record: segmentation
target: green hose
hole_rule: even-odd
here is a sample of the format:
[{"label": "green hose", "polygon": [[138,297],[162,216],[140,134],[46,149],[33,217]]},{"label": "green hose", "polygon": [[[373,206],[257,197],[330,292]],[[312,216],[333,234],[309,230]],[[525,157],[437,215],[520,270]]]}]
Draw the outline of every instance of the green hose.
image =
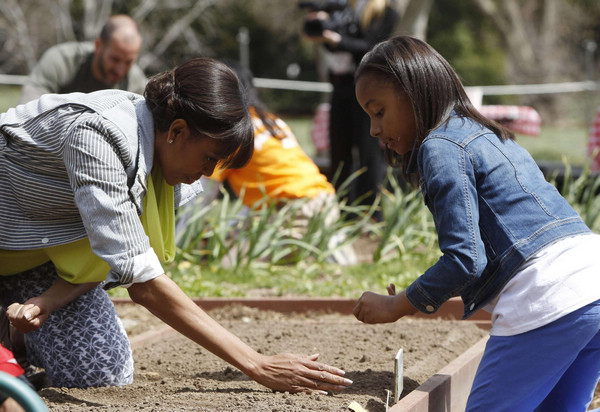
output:
[{"label": "green hose", "polygon": [[4,372],[0,372],[0,393],[10,397],[17,401],[26,412],[48,412],[48,409],[37,393],[26,384],[20,380]]}]

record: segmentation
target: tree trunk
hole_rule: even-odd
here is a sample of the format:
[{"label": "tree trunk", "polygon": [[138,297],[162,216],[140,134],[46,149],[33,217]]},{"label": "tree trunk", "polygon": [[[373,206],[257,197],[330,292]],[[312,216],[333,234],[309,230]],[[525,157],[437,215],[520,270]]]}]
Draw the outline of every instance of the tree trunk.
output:
[{"label": "tree trunk", "polygon": [[429,17],[433,3],[433,0],[410,0],[406,5],[403,11],[399,22],[396,27],[397,34],[406,34],[411,35],[423,40],[426,40],[426,34]]},{"label": "tree trunk", "polygon": [[508,50],[507,54],[514,82],[533,83],[541,83],[554,80],[558,71],[557,56],[563,54],[557,43],[557,36],[556,31],[558,15],[558,0],[473,0],[474,4],[480,9],[482,13],[492,21],[500,33]]},{"label": "tree trunk", "polygon": [[2,0],[0,3],[0,13],[4,15],[9,25],[13,28],[15,35],[13,39],[18,45],[17,49],[18,49],[28,68],[30,69],[35,65],[37,61],[27,25],[27,22],[23,11],[16,0]]}]

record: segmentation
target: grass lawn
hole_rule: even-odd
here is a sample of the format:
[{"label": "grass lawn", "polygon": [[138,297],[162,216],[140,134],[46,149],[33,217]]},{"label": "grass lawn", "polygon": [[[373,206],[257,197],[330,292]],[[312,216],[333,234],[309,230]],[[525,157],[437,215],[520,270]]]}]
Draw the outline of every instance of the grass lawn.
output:
[{"label": "grass lawn", "polygon": [[18,86],[0,85],[0,113],[5,112],[8,108],[13,107],[18,104],[20,93],[20,87]]},{"label": "grass lawn", "polygon": [[581,166],[587,162],[587,157],[586,153],[588,140],[588,130],[583,126],[578,127],[560,128],[543,128],[540,136],[534,137],[522,135],[517,135],[517,141],[530,152],[536,161],[552,161],[559,162],[566,161],[568,164]]},{"label": "grass lawn", "polygon": [[[272,297],[283,296],[342,297],[358,298],[363,291],[370,290],[386,293],[384,288],[391,283],[395,283],[399,289],[404,289],[417,277],[436,261],[440,251],[436,248],[429,253],[415,254],[406,254],[399,258],[375,264],[361,264],[353,266],[340,266],[328,264],[302,264],[287,266],[271,266],[270,268],[246,270],[213,269],[207,266],[184,262],[167,266],[167,272],[171,277],[189,296],[200,297],[253,297],[268,296]],[[112,297],[124,297],[129,296],[124,288],[117,288],[110,291]]]}]

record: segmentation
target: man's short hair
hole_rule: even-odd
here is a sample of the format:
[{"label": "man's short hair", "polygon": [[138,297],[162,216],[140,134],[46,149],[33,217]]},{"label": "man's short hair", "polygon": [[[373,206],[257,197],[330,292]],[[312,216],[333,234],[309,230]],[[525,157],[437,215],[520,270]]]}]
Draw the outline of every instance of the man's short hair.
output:
[{"label": "man's short hair", "polygon": [[99,37],[104,44],[110,41],[115,31],[124,25],[129,24],[134,27],[139,35],[139,26],[135,20],[130,17],[126,15],[115,15],[110,17],[108,21],[104,25],[101,30]]}]

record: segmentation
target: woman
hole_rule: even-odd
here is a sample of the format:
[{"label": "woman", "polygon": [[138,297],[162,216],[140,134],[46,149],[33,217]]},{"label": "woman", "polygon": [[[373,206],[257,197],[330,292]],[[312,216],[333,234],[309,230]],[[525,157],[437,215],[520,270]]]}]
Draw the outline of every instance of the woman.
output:
[{"label": "woman", "polygon": [[393,284],[388,287],[389,296],[365,292],[355,305],[354,315],[365,323],[391,322],[416,312],[433,313],[450,297],[461,295],[466,319],[481,307],[492,314],[492,329],[467,402],[466,411],[585,411],[590,404],[600,373],[600,267],[596,255],[600,247],[600,236],[592,233],[574,209],[545,178],[528,152],[516,143],[511,132],[481,115],[470,102],[458,76],[448,62],[426,43],[408,36],[399,36],[378,45],[362,59],[356,75],[356,96],[371,120],[371,132],[386,148],[386,158],[391,165],[401,167],[408,180],[419,184],[425,203],[433,215],[442,257],[403,291],[397,293]]},{"label": "woman", "polygon": [[269,388],[294,392],[340,390],[350,383],[339,369],[316,363],[317,355],[306,357],[290,355],[267,356],[257,353],[218,324],[188,298],[163,272],[160,262],[170,259],[174,252],[174,210],[200,192],[199,177],[212,174],[215,166],[240,167],[252,156],[253,135],[251,122],[237,77],[227,66],[212,59],[198,58],[150,79],[143,97],[123,91],[102,91],[89,94],[50,95],[0,114],[0,276],[0,301],[13,325],[25,333],[29,361],[45,369],[54,386],[84,387],[129,384],[133,377],[133,363],[129,343],[105,289],[120,285],[127,287],[130,297],[169,325]]}]

